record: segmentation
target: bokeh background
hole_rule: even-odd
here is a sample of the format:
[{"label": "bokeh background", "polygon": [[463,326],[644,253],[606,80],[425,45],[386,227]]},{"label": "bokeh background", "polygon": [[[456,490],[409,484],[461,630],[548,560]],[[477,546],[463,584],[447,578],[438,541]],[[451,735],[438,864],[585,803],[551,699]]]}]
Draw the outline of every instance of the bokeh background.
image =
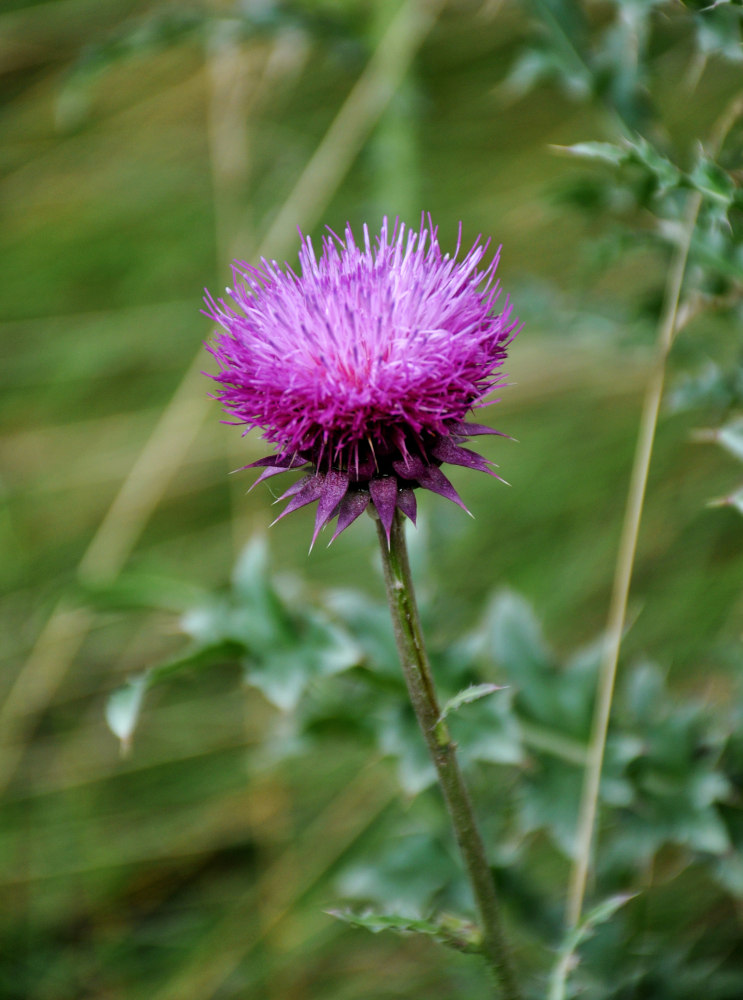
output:
[{"label": "bokeh background", "polygon": [[[332,754],[270,767],[253,753],[276,712],[257,692],[241,689],[230,666],[176,681],[149,700],[130,753],[124,758],[103,717],[106,698],[124,679],[181,648],[177,609],[111,608],[95,592],[131,578],[179,580],[184,603],[192,585],[222,587],[243,544],[272,520],[268,486],[247,494],[250,475],[228,473],[261,455],[260,443],[222,424],[203,375],[210,326],[199,310],[202,290],[226,284],[231,257],[295,259],[298,225],[313,234],[398,214],[413,223],[430,210],[446,246],[454,244],[460,219],[466,244],[482,232],[504,246],[499,275],[525,325],[508,362],[511,385],[487,418],[518,440],[487,444],[510,488],[464,471],[454,479],[475,520],[431,495],[423,499],[424,532],[442,629],[452,635],[471,624],[492,588],[507,584],[531,600],[558,650],[587,642],[603,628],[664,266],[651,251],[601,263],[596,246],[606,220],[577,212],[565,194],[576,179],[575,164],[551,148],[613,134],[606,107],[547,85],[521,89],[512,72],[533,33],[531,5],[493,0],[323,0],[166,5],[145,0],[5,0],[0,11],[0,383],[0,519],[2,756],[0,760],[0,995],[16,1000],[243,997],[331,999],[456,995],[460,960],[419,941],[363,935],[323,915],[335,900],[334,878],[350,854],[361,850],[395,797],[385,769],[348,740]],[[707,500],[730,491],[739,467],[720,451],[689,440],[705,413],[665,413],[658,436],[635,572],[626,658],[648,655],[668,670],[673,689],[723,704],[740,667],[742,520],[734,510],[707,510]],[[713,60],[700,70],[680,4],[660,17],[651,63],[653,95],[679,148],[703,130],[739,84],[740,63]],[[312,514],[301,511],[268,533],[275,571],[300,575],[310,593],[349,584],[381,595],[371,523],[359,523],[332,546],[306,555]],[[674,365],[729,352],[735,331],[715,317],[698,325]],[[598,26],[607,11],[589,3]]]}]

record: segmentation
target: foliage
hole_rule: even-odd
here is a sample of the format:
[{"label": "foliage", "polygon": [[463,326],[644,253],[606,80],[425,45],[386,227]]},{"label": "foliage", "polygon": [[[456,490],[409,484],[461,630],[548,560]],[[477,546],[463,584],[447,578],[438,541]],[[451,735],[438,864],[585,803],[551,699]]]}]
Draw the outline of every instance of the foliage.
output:
[{"label": "foliage", "polygon": [[[571,996],[576,982],[588,997],[623,997],[629,988],[653,975],[644,958],[645,908],[688,877],[702,880],[710,905],[733,911],[743,893],[743,814],[740,801],[742,755],[735,708],[727,716],[699,702],[672,697],[659,667],[643,661],[626,667],[611,728],[601,789],[600,853],[594,897],[605,898],[571,937],[560,943],[560,919],[552,876],[537,876],[547,857],[570,859],[602,640],[562,659],[550,647],[529,604],[511,592],[495,593],[474,629],[452,648],[434,639],[432,656],[437,682],[446,695],[450,722],[485,821],[492,863],[513,917],[530,943],[556,997]],[[379,848],[348,860],[337,882],[339,894],[375,909],[335,914],[355,926],[404,933],[421,933],[464,950],[477,949],[470,925],[472,905],[441,803],[431,789],[435,777],[404,696],[386,610],[358,592],[334,592],[312,607],[295,592],[289,604],[270,575],[264,542],[254,541],[239,560],[229,592],[201,602],[181,618],[192,645],[184,657],[136,677],[111,697],[107,718],[117,737],[128,741],[141,712],[143,691],[186,670],[228,660],[241,663],[245,682],[258,688],[278,710],[270,743],[271,760],[317,753],[341,735],[390,758],[409,807],[388,820]],[[684,998],[696,966],[684,949],[693,949],[708,972],[710,995],[727,996],[725,982],[743,989],[743,967],[715,945],[715,933],[699,935],[695,905],[674,914],[665,936],[654,930],[653,961],[670,968],[681,961],[677,987],[665,986],[668,998]],[[433,636],[438,633],[424,604],[423,615]],[[557,965],[549,974],[552,949]]]},{"label": "foliage", "polygon": [[[571,942],[560,938],[562,867],[568,858],[601,641],[564,658],[549,650],[533,612],[514,594],[495,595],[472,633],[450,647],[445,625],[428,610],[434,662],[477,799],[486,821],[492,863],[524,946],[544,975],[532,994],[542,1000],[560,962],[569,957],[565,992],[599,1000],[738,998],[742,991],[737,913],[743,888],[741,790],[743,777],[740,708],[714,709],[670,695],[662,669],[646,662],[624,665],[601,790],[601,833],[594,896],[611,906],[629,890],[641,892],[601,925],[590,912],[593,937]],[[564,93],[603,110],[597,132],[606,142],[572,143],[571,177],[552,186],[562,209],[579,211],[589,233],[601,235],[569,248],[584,264],[591,288],[624,266],[642,269],[643,289],[631,294],[620,280],[618,300],[597,316],[600,336],[642,340],[659,313],[667,265],[678,246],[688,200],[701,197],[679,322],[701,325],[715,312],[733,321],[741,315],[740,129],[732,128],[721,151],[712,150],[714,123],[724,109],[719,85],[692,99],[707,64],[740,66],[741,3],[661,0],[536,0],[521,5],[531,18],[524,42],[512,45],[511,95],[557,83]],[[298,762],[305,751],[335,753],[340,738],[389,756],[407,802],[404,813],[386,817],[376,852],[351,857],[337,882],[342,895],[384,912],[362,912],[350,920],[369,929],[425,934],[441,941],[449,920],[466,926],[470,905],[413,719],[405,708],[386,611],[356,592],[332,593],[319,602],[272,582],[256,551],[254,580],[219,595],[180,594],[189,644],[183,655],[138,675],[110,701],[108,716],[113,732],[128,747],[138,723],[148,724],[148,691],[160,684],[227,659],[278,708],[270,755]],[[347,3],[342,18],[311,22],[319,4],[280,3],[219,5],[160,5],[89,47],[71,73],[60,103],[62,123],[79,125],[89,87],[110,65],[183,42],[211,46],[280,31],[305,31],[333,45],[335,54],[359,60],[360,46]],[[740,348],[727,334],[727,347],[718,351],[707,336],[679,347],[681,372],[669,394],[673,408],[700,408],[712,429],[700,435],[739,457]],[[559,297],[565,319],[559,331],[597,329],[582,297],[561,281],[559,292],[548,286],[546,315]],[[172,262],[147,232],[137,235],[136,253],[154,270],[157,255],[170,295]],[[672,120],[688,108],[699,117],[703,148]],[[128,596],[148,603],[141,580],[126,577],[108,605]],[[56,302],[22,282],[31,267],[15,271],[19,301]],[[662,91],[666,67],[687,59],[683,79],[671,72],[672,100]],[[32,349],[29,367],[56,355]],[[504,689],[472,702],[469,695],[498,687]],[[57,262],[75,257],[51,245]],[[739,491],[724,501],[743,510]],[[125,227],[114,234],[119,260]],[[121,405],[132,403],[130,377]],[[125,342],[118,333],[95,341]],[[82,268],[76,284],[91,286]],[[60,971],[51,968],[46,993]],[[172,241],[186,257],[186,240]],[[385,912],[391,900],[402,913]],[[56,534],[68,538],[64,520]]]},{"label": "foliage", "polygon": [[[666,271],[690,232],[688,260],[684,269],[683,297],[673,332],[711,312],[723,312],[739,320],[743,312],[743,198],[739,165],[743,141],[739,120],[743,112],[743,92],[739,91],[703,123],[703,135],[680,149],[671,136],[650,69],[651,52],[669,23],[696,49],[681,86],[690,102],[710,59],[740,64],[743,59],[743,6],[739,3],[677,3],[666,0],[616,0],[604,5],[581,4],[575,0],[532,0],[532,39],[518,55],[506,86],[519,95],[546,82],[557,83],[567,93],[604,109],[611,141],[585,141],[557,150],[600,169],[566,181],[559,192],[560,200],[601,223],[601,232],[586,255],[592,277],[642,254],[660,254],[665,266],[658,271],[658,288],[643,292],[655,319],[665,299]],[[741,403],[741,346],[739,342],[718,361],[702,351],[696,371],[683,373],[669,400],[676,410],[695,406],[728,416]],[[739,489],[717,502],[742,510]],[[699,439],[726,441],[728,426]],[[593,18],[591,8],[603,6],[606,17]]]}]

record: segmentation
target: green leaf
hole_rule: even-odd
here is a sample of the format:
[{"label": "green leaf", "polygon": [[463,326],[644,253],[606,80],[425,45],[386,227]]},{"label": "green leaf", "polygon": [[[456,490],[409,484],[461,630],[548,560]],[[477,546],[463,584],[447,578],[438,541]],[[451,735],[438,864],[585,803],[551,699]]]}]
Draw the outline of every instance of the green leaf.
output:
[{"label": "green leaf", "polygon": [[330,910],[328,914],[354,927],[366,929],[375,934],[384,931],[391,931],[401,934],[418,934],[431,937],[441,943],[467,953],[480,953],[482,946],[482,936],[478,927],[470,921],[448,914],[443,914],[435,920],[430,920],[366,911],[360,914],[349,911]]},{"label": "green leaf", "polygon": [[404,917],[421,918],[430,908],[433,900],[441,894],[447,885],[460,885],[462,871],[449,853],[430,832],[408,834],[388,839],[379,854],[366,857],[350,866],[341,874],[338,885],[342,896],[377,905]]},{"label": "green leaf", "polygon": [[246,651],[269,652],[280,641],[285,641],[284,631],[276,626],[276,621],[263,613],[260,608],[247,603],[237,604],[229,597],[214,597],[188,611],[182,618],[180,623],[183,631],[200,645],[208,646],[224,642],[239,643]]},{"label": "green leaf", "polygon": [[568,660],[556,679],[555,690],[561,711],[556,727],[560,730],[569,732],[571,736],[581,741],[587,741],[591,726],[596,689],[601,663],[607,647],[607,639],[602,635],[591,643],[575,652]]},{"label": "green leaf", "polygon": [[702,52],[716,55],[732,62],[741,62],[743,58],[743,48],[741,44],[741,12],[735,8],[741,5],[734,0],[697,0],[697,6],[701,7],[696,16],[697,28],[697,42]]},{"label": "green leaf", "polygon": [[590,95],[593,83],[588,54],[588,24],[582,5],[575,0],[534,0],[535,10],[544,26],[544,35],[530,53],[537,64],[532,74],[534,82],[558,82],[569,94],[584,98]]},{"label": "green leaf", "polygon": [[504,685],[497,685],[489,683],[484,683],[473,685],[461,691],[447,701],[444,705],[438,721],[443,721],[450,714],[457,711],[464,705],[469,704],[496,692],[504,689]]},{"label": "green leaf", "polygon": [[248,682],[262,691],[266,698],[282,711],[290,711],[296,707],[310,685],[319,678],[333,675],[359,664],[363,653],[346,631],[332,623],[319,611],[305,610],[302,619],[298,620],[296,640],[292,642],[275,641],[273,647],[249,656],[245,663],[245,677]]},{"label": "green leaf", "polygon": [[575,830],[583,783],[583,772],[578,768],[552,757],[542,757],[525,780],[518,800],[519,818],[522,830],[527,834],[546,829],[555,844],[566,857],[573,858],[575,853]]},{"label": "green leaf", "polygon": [[597,927],[611,919],[618,910],[633,898],[635,894],[619,894],[608,898],[595,907],[567,934],[563,943],[558,952],[558,957],[550,977],[547,1000],[565,1000],[570,995],[567,991],[569,975],[577,965],[576,953],[581,944],[594,933]]},{"label": "green leaf", "polygon": [[654,193],[663,196],[673,189],[690,182],[676,166],[645,139],[639,136],[633,141],[625,139],[621,145],[604,142],[584,142],[565,147],[554,147],[556,151],[589,161],[604,163],[619,169],[633,168],[638,169],[651,183]]},{"label": "green leaf", "polygon": [[697,162],[688,179],[692,186],[698,191],[709,201],[716,203],[726,214],[735,197],[737,189],[735,183],[728,173],[715,162],[702,155]]},{"label": "green leaf", "polygon": [[627,675],[623,688],[623,702],[631,713],[632,721],[635,726],[639,723],[641,727],[653,725],[659,706],[667,703],[667,695],[663,673],[657,665],[649,662],[641,662]]},{"label": "green leaf", "polygon": [[489,638],[489,650],[498,665],[504,670],[516,692],[516,705],[541,721],[552,724],[560,717],[559,708],[554,692],[554,684],[556,679],[554,659],[543,638],[540,626],[530,606],[523,598],[506,590],[497,596],[486,615]]},{"label": "green leaf", "polygon": [[277,630],[291,632],[291,619],[283,605],[272,583],[269,568],[269,552],[265,535],[255,534],[241,552],[233,569],[232,578],[233,591],[238,606],[249,606],[253,611],[268,620]]},{"label": "green leaf", "polygon": [[734,282],[739,282],[743,277],[743,245],[731,238],[730,232],[726,224],[722,226],[717,219],[713,218],[700,218],[694,231],[690,251],[690,260],[710,274],[709,283],[713,278],[718,284],[721,279],[730,279]]},{"label": "green leaf", "polygon": [[513,709],[511,690],[505,690],[499,698],[487,698],[479,701],[465,712],[453,717],[450,723],[454,737],[460,749],[463,762],[468,764],[474,761],[498,764],[523,764],[525,756],[522,741],[522,729]]},{"label": "green leaf", "polygon": [[388,608],[384,605],[374,602],[364,594],[349,590],[336,590],[327,595],[326,604],[330,611],[342,621],[361,648],[369,667],[375,672],[394,679],[401,689],[403,684],[402,675]]},{"label": "green leaf", "polygon": [[379,713],[375,720],[377,731],[377,738],[382,754],[396,758],[397,778],[403,791],[409,796],[416,796],[436,782],[436,769],[431,759],[411,708],[404,700],[397,700]]}]

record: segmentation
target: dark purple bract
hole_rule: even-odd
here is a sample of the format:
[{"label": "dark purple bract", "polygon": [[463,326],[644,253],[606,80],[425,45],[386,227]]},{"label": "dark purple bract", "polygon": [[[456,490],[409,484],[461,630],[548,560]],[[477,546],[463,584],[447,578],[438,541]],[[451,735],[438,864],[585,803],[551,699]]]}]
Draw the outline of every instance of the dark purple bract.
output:
[{"label": "dark purple bract", "polygon": [[463,258],[442,254],[430,216],[416,232],[397,222],[390,231],[386,218],[374,243],[363,226],[363,246],[357,246],[349,225],[342,239],[333,233],[323,238],[319,260],[309,237],[302,238],[299,274],[264,258],[258,267],[235,261],[228,301],[207,295],[207,313],[222,329],[208,348],[219,363],[217,396],[234,423],[261,430],[276,452],[252,465],[264,468],[259,480],[287,470],[309,467],[307,474],[285,492],[288,503],[280,517],[316,500],[318,504],[313,542],[324,525],[337,516],[336,538],[372,502],[388,534],[396,508],[414,521],[416,512],[415,487],[427,488],[464,506],[440,467],[446,462],[494,474],[489,461],[461,445],[469,436],[498,433],[487,426],[464,422],[468,412],[504,381],[501,367],[518,324],[507,301],[496,315],[498,252],[485,264],[489,243],[478,240]]}]

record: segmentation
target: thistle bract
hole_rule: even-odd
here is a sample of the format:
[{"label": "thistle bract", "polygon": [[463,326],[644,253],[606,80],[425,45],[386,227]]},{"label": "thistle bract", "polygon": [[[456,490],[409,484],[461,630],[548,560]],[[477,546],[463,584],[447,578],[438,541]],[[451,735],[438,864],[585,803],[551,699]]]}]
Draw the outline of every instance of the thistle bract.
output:
[{"label": "thistle bract", "polygon": [[447,462],[496,475],[490,462],[462,444],[471,436],[500,432],[464,419],[503,379],[501,367],[517,326],[507,299],[499,313],[494,310],[500,293],[495,277],[498,252],[486,264],[489,242],[478,241],[460,260],[461,234],[454,255],[442,254],[430,216],[416,232],[397,222],[390,230],[386,218],[374,243],[363,226],[363,246],[357,245],[349,225],[342,239],[332,232],[323,238],[319,258],[309,237],[302,237],[298,272],[263,258],[259,267],[236,261],[227,300],[206,295],[207,313],[221,328],[209,349],[219,363],[217,395],[234,424],[260,429],[275,452],[249,465],[263,469],[257,482],[284,471],[306,467],[306,473],[279,498],[289,500],[279,518],[317,500],[313,544],[321,528],[337,516],[336,537],[372,503],[388,535],[397,508],[414,522],[416,514],[415,488],[427,489],[465,506],[440,467]]}]

